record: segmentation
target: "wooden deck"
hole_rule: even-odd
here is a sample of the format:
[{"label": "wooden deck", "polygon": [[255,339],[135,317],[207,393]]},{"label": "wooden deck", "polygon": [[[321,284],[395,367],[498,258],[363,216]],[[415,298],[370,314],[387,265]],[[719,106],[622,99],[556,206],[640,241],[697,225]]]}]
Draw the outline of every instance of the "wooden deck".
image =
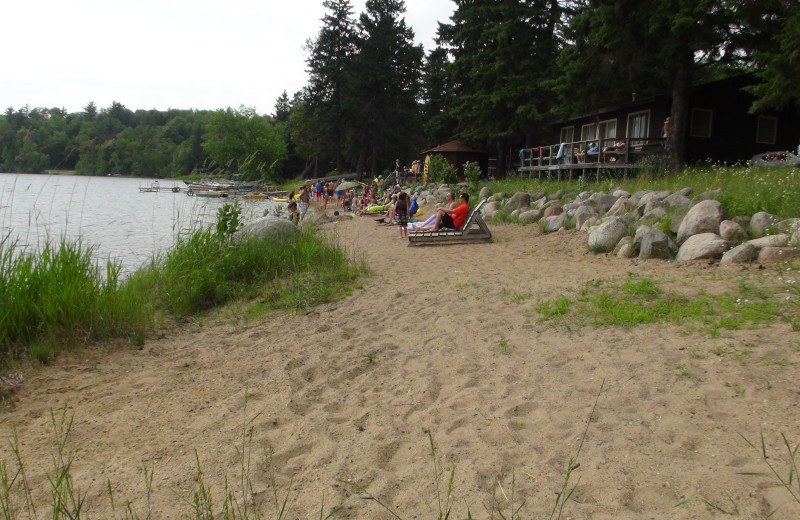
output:
[{"label": "wooden deck", "polygon": [[[517,169],[519,176],[556,178],[560,181],[564,177],[571,180],[574,176],[582,177],[594,175],[598,183],[604,175],[611,177],[622,175],[625,179],[629,171],[637,171],[645,167],[652,167],[654,163],[650,159],[662,160],[666,158],[662,138],[640,138],[627,140],[625,146],[619,149],[610,149],[618,139],[599,139],[557,144],[522,150],[522,164]],[[600,151],[592,153],[587,151],[595,144]]]}]

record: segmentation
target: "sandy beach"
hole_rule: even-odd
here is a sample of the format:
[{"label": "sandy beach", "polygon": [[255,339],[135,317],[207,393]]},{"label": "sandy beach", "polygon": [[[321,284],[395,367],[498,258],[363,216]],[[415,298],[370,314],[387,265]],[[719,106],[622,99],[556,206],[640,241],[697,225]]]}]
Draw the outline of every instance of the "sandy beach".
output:
[{"label": "sandy beach", "polygon": [[[116,502],[130,500],[141,518],[147,515],[144,470],[152,471],[151,518],[180,518],[191,513],[190,497],[197,484],[196,452],[206,482],[220,505],[225,476],[238,494],[243,428],[252,436],[245,449],[253,456],[250,477],[257,509],[272,519],[272,468],[280,498],[289,490],[289,518],[319,518],[319,509],[346,504],[335,518],[393,518],[390,513],[342,481],[358,483],[403,519],[438,518],[437,484],[444,495],[453,465],[453,518],[489,518],[492,503],[506,515],[521,504],[520,519],[549,518],[571,457],[579,455],[569,486],[578,485],[562,514],[563,519],[762,518],[777,509],[773,519],[800,519],[800,507],[774,479],[740,475],[769,469],[740,435],[757,442],[762,428],[774,463],[788,476],[780,432],[800,443],[800,335],[779,319],[766,328],[709,333],[672,323],[630,328],[593,326],[544,320],[534,309],[541,302],[563,296],[573,298],[591,281],[622,281],[630,274],[652,278],[663,288],[689,294],[735,292],[742,281],[755,284],[765,276],[754,267],[723,269],[707,262],[634,261],[587,252],[585,234],[574,230],[542,235],[536,226],[491,223],[493,243],[410,248],[396,230],[364,217],[324,224],[324,230],[372,269],[351,296],[298,315],[273,315],[259,322],[247,321],[235,305],[148,340],[142,349],[99,347],[61,355],[51,366],[24,371],[26,383],[0,412],[4,439],[15,423],[34,498],[46,500],[54,444],[50,410],[66,406],[75,415],[68,447],[77,451],[72,471],[92,518],[112,518],[105,483],[110,480]],[[264,462],[264,446],[275,449],[271,469]],[[438,447],[434,466],[428,431]],[[8,462],[11,450],[3,441],[0,454]]]}]

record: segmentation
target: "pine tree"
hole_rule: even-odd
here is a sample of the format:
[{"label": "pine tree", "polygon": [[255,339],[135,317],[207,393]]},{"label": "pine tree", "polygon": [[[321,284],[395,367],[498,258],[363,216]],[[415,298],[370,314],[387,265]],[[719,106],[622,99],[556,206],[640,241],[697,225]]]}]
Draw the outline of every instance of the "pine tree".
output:
[{"label": "pine tree", "polygon": [[360,16],[357,26],[359,31],[358,56],[352,77],[355,104],[359,107],[351,134],[351,157],[355,159],[357,173],[367,169],[376,173],[381,166],[393,164],[395,158],[416,155],[419,140],[420,120],[418,102],[423,53],[422,46],[413,44],[414,34],[401,16],[406,11],[403,0],[367,0],[364,12]]},{"label": "pine tree", "polygon": [[311,54],[307,60],[309,79],[304,101],[307,110],[302,113],[317,119],[319,136],[317,154],[325,160],[331,160],[337,170],[341,171],[344,167],[344,155],[346,139],[352,111],[347,79],[351,73],[356,41],[352,9],[349,0],[324,0],[323,5],[329,11],[322,20],[323,25],[317,38],[310,46]]}]

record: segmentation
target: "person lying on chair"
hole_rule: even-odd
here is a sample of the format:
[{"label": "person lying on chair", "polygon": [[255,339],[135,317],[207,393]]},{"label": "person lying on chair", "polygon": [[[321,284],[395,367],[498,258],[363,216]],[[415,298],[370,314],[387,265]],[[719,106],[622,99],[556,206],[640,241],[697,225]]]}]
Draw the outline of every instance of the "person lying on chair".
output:
[{"label": "person lying on chair", "polygon": [[443,207],[438,209],[435,216],[435,221],[433,225],[430,229],[416,229],[413,231],[437,231],[441,228],[459,229],[469,213],[469,205],[468,207],[469,195],[463,192],[460,196],[460,204],[452,209]]}]

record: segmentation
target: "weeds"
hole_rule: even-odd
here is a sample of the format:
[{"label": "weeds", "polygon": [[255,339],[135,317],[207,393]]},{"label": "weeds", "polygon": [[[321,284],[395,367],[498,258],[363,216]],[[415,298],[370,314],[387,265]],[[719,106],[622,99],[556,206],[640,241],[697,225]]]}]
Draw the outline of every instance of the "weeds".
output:
[{"label": "weeds", "polygon": [[747,476],[768,477],[772,476],[777,479],[781,486],[790,494],[794,501],[800,504],[800,473],[798,473],[798,450],[800,447],[800,443],[797,443],[794,448],[784,433],[781,433],[781,438],[786,449],[785,456],[786,472],[785,476],[779,471],[773,457],[769,456],[763,428],[760,433],[760,449],[740,433],[739,434],[746,443],[752,448],[758,451],[763,462],[766,464],[770,471],[769,473],[757,472],[743,472],[738,474]]}]

